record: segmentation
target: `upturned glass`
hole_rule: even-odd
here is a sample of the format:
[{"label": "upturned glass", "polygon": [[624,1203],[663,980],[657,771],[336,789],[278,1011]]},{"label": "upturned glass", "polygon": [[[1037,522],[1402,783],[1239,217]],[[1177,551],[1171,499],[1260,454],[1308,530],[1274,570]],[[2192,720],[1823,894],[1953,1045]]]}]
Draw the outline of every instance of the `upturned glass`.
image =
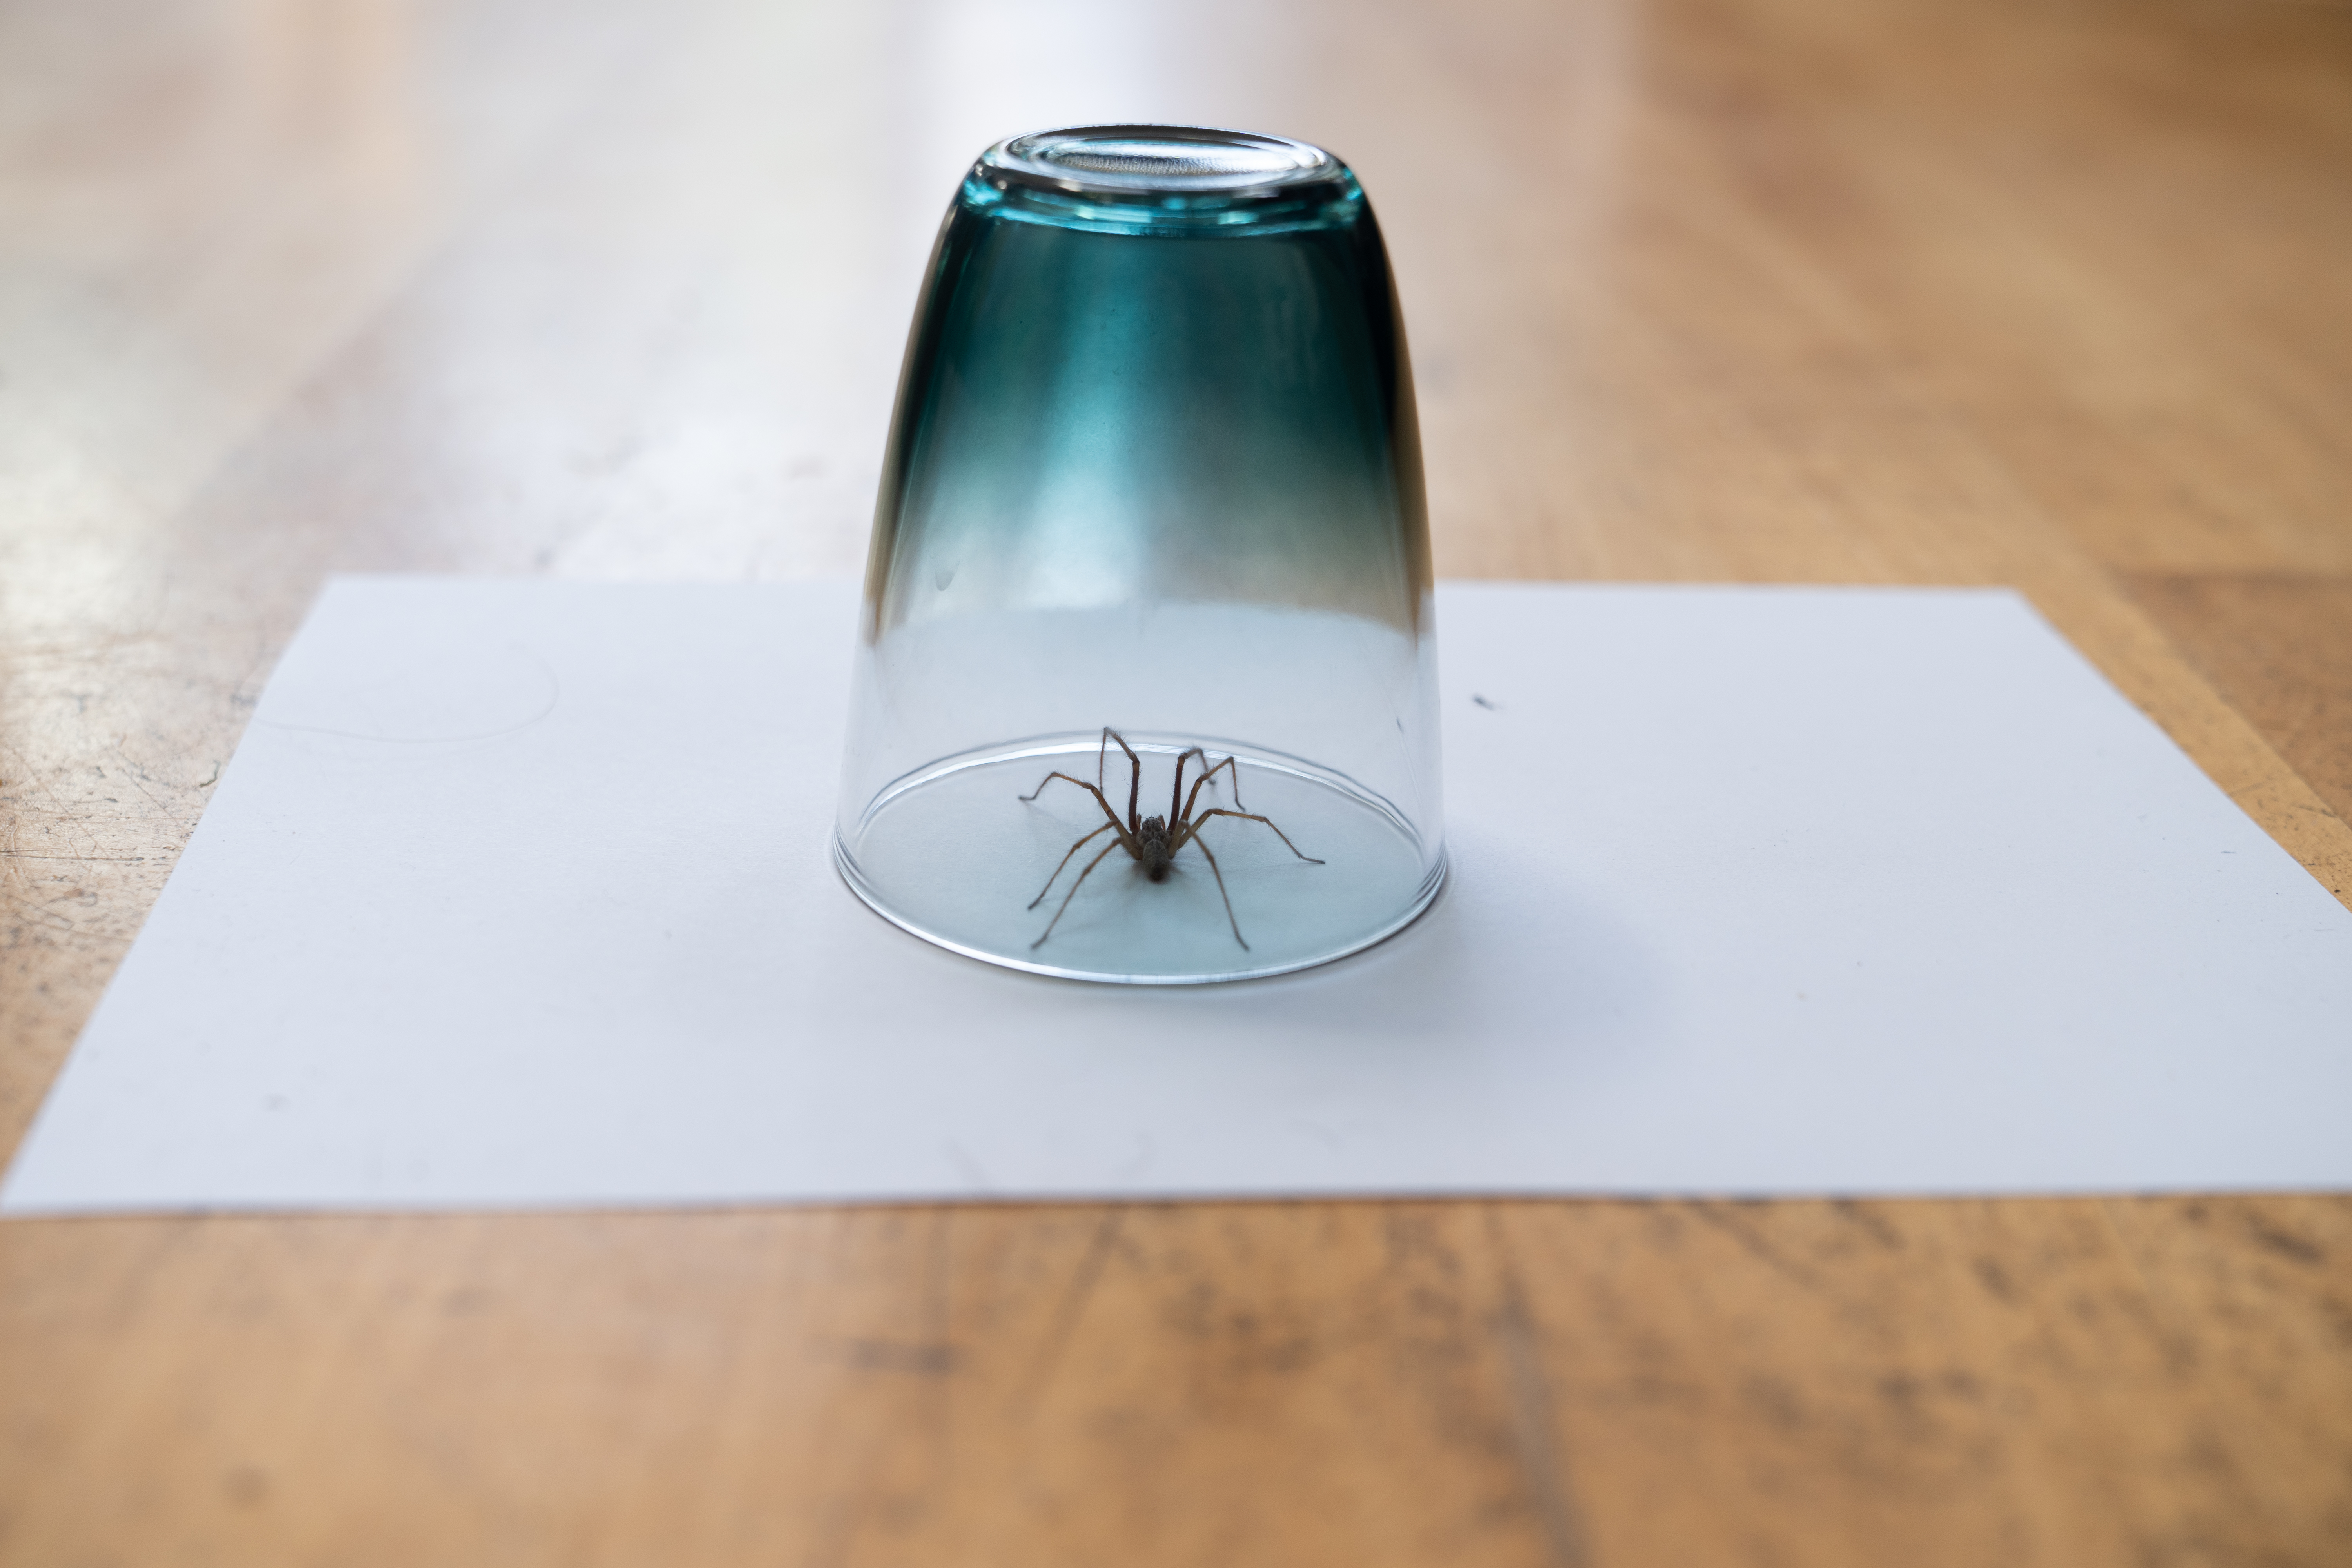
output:
[{"label": "upturned glass", "polygon": [[956,193],[931,257],[907,351],[873,528],[835,846],[844,878],[874,909],[911,932],[976,958],[1065,977],[1145,983],[1210,982],[1279,973],[1353,952],[1400,930],[1429,904],[1444,875],[1430,552],[1412,376],[1400,310],[1378,222],[1354,174],[1327,151],[1279,137],[1175,127],[1117,126],[1019,135],[982,153]]}]

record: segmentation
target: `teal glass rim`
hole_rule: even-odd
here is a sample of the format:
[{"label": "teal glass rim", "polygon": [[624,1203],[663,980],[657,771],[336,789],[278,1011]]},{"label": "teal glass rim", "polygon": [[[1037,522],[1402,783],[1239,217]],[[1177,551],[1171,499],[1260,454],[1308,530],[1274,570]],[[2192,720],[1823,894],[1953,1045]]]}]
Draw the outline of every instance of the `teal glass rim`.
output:
[{"label": "teal glass rim", "polygon": [[1004,139],[980,155],[963,183],[959,200],[970,211],[1006,219],[1094,232],[1161,237],[1267,235],[1347,226],[1365,206],[1361,188],[1344,163],[1322,148],[1291,139],[1222,129],[1153,125],[1108,125],[1036,132]]}]

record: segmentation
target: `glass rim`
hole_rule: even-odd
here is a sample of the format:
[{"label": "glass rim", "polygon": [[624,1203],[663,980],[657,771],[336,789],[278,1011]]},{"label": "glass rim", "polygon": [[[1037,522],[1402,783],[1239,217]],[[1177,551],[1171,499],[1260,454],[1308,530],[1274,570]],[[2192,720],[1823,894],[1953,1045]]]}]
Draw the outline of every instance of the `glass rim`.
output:
[{"label": "glass rim", "polygon": [[1345,163],[1326,150],[1295,139],[1223,129],[1165,125],[1108,124],[1034,132],[1004,139],[981,153],[961,187],[961,205],[980,216],[1110,235],[1199,238],[1259,237],[1349,226],[1364,208],[1361,188]]},{"label": "glass rim", "polygon": [[1215,195],[1232,199],[1296,197],[1303,187],[1347,179],[1346,164],[1324,148],[1295,139],[1221,128],[1155,124],[1107,124],[1048,129],[1005,138],[982,153],[976,171],[1002,188],[1008,183],[1072,195],[1096,195],[1111,197]]}]

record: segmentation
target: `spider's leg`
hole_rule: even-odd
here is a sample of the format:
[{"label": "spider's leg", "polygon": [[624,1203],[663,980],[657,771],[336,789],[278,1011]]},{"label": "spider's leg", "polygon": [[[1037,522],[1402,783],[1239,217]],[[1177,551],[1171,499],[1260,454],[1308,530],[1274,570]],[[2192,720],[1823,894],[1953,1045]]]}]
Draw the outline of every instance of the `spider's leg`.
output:
[{"label": "spider's leg", "polygon": [[[1271,820],[1264,816],[1212,807],[1202,811],[1199,816],[1204,819],[1211,816],[1226,816],[1258,822],[1267,826],[1300,858],[1313,864],[1326,864],[1322,860],[1304,855]],[[1197,836],[1200,824],[1197,820],[1190,826],[1190,836]],[[1202,846],[1205,853],[1206,847],[1204,842]]]},{"label": "spider's leg", "polygon": [[[1229,756],[1200,776],[1195,782],[1192,798],[1187,800],[1178,820],[1191,819],[1200,788],[1209,783],[1219,771],[1232,770],[1237,805],[1241,805],[1238,795],[1238,773],[1233,758]],[[1207,760],[1203,752],[1203,762]]]},{"label": "spider's leg", "polygon": [[[1139,831],[1138,813],[1140,770],[1139,758],[1125,740],[1114,730],[1106,725],[1104,731],[1105,740],[1118,742],[1129,760],[1131,768],[1129,806],[1126,827],[1130,835]],[[1100,771],[1100,758],[1103,753],[1098,750],[1098,778]]]},{"label": "spider's leg", "polygon": [[1037,896],[1024,908],[1034,910],[1049,891],[1053,882],[1076,852],[1093,838],[1105,831],[1118,831],[1117,822],[1110,822],[1095,828],[1072,845]]},{"label": "spider's leg", "polygon": [[1118,817],[1098,786],[1091,784],[1057,771],[1049,773],[1037,788],[1029,795],[1018,797],[1024,804],[1034,802],[1047,784],[1058,777],[1091,794],[1105,812],[1113,826],[1119,829],[1123,839],[1129,839],[1127,830],[1120,826]]},{"label": "spider's leg", "polygon": [[1222,879],[1222,872],[1205,841],[1200,841],[1199,846],[1208,859],[1228,913],[1228,917],[1237,942],[1245,951],[1249,951],[1249,945],[1242,936],[1231,904],[1230,898]]},{"label": "spider's leg", "polygon": [[1118,841],[1115,840],[1112,844],[1106,846],[1087,865],[1075,881],[1045,932],[1031,945],[1033,950],[1040,946],[1050,935],[1079,888],[1091,872],[1112,850],[1120,847]]},{"label": "spider's leg", "polygon": [[1205,767],[1207,760],[1205,752],[1196,745],[1180,753],[1176,761],[1170,814],[1167,819],[1171,826],[1181,819],[1180,805],[1182,795],[1185,765],[1189,759],[1197,754],[1201,756]]}]

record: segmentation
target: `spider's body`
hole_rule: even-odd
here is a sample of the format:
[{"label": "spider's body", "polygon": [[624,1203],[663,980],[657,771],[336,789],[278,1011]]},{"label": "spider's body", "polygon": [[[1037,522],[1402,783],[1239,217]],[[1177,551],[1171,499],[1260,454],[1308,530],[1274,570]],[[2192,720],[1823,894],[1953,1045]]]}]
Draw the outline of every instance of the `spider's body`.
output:
[{"label": "spider's body", "polygon": [[[1247,952],[1214,856],[1198,835],[1207,818],[1226,816],[1267,826],[1299,858],[1319,866],[1325,862],[1304,855],[1266,816],[1213,806],[1194,813],[1198,795],[1220,771],[1233,774],[1237,806],[1241,805],[1234,759],[1230,756],[1212,766],[1203,749],[1194,745],[1178,756],[1169,816],[1137,817],[1140,776],[1140,759],[1118,732],[1106,726],[1098,751],[1097,781],[1092,784],[1058,771],[1050,773],[1023,802],[1031,802],[1056,777],[1089,792],[1109,819],[1074,843],[1029,908],[1035,909],[1078,850],[1107,830],[1115,837],[1081,870],[1047,927],[1032,947],[1042,946],[1087,876],[1115,849],[1124,849],[1154,884],[1163,882],[1173,868],[1176,855],[1189,844],[1197,844],[1216,879],[1237,942]],[[1103,779],[1108,743],[1119,743],[1131,766],[1129,802],[1124,821],[1104,794]],[[1189,798],[1183,790],[1186,763],[1197,755],[1205,770],[1196,778]]]}]

